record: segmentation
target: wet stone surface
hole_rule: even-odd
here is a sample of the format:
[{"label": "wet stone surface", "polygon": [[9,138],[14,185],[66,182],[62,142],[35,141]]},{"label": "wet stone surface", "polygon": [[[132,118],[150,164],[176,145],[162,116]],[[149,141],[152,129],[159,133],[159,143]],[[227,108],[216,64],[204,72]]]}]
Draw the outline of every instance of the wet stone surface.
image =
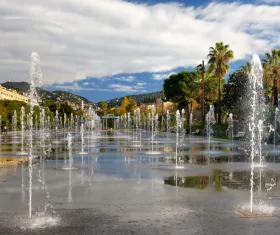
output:
[{"label": "wet stone surface", "polygon": [[[241,141],[230,144],[226,141],[216,141],[211,148],[207,149],[207,141],[203,138],[185,138],[185,145],[182,149],[182,169],[175,169],[173,160],[174,154],[174,135],[160,145],[157,141],[153,150],[163,152],[159,156],[140,153],[152,151],[149,132],[142,133],[144,147],[128,147],[133,145],[132,138],[127,136],[128,132],[107,132],[85,133],[85,143],[84,150],[89,153],[85,155],[78,154],[81,150],[79,133],[73,133],[73,170],[64,170],[68,165],[68,155],[65,137],[67,133],[51,133],[42,146],[50,146],[45,155],[41,154],[48,148],[35,146],[39,143],[34,140],[34,152],[38,157],[32,167],[32,219],[29,221],[29,211],[30,181],[28,164],[0,164],[0,234],[138,234],[273,234],[279,234],[280,224],[280,188],[278,182],[280,175],[280,168],[277,160],[280,155],[274,152],[276,163],[267,161],[264,167],[256,169],[255,174],[254,202],[262,210],[273,209],[273,217],[251,218],[241,218],[233,212],[247,206],[250,200],[249,195],[250,173]],[[8,159],[19,160],[23,158],[17,153],[21,148],[21,143],[7,144],[13,141],[14,136],[10,133],[6,136],[1,138],[1,144],[5,143],[4,152],[0,152],[0,158],[4,161]],[[167,133],[159,133],[158,141],[163,140]],[[25,150],[27,149],[28,136],[25,136]]]}]

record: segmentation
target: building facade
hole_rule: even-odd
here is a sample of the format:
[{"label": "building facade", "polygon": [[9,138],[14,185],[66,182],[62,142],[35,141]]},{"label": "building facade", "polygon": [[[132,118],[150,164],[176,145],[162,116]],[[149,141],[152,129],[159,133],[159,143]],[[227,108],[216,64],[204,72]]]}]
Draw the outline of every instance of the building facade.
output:
[{"label": "building facade", "polygon": [[0,100],[15,100],[23,102],[28,103],[28,97],[20,94],[15,90],[6,89],[6,88],[0,85]]}]

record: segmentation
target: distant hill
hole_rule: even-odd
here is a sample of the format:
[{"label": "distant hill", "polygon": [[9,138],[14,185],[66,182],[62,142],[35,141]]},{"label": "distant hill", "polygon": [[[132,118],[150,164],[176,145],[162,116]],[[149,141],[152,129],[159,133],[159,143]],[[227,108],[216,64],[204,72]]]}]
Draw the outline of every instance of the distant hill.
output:
[{"label": "distant hill", "polygon": [[[36,88],[38,93],[41,98],[42,99],[49,100],[57,102],[69,102],[73,104],[80,104],[83,100],[85,104],[94,104],[94,103],[85,98],[66,91],[60,91],[62,90],[54,91],[48,91],[44,89],[37,87],[39,88]],[[134,95],[129,95],[126,97],[132,97],[137,103],[137,105],[144,104],[153,103],[155,99],[155,98],[159,98],[161,97],[161,93],[159,90],[158,92],[154,92],[150,93]],[[21,93],[28,93],[30,86],[30,84],[26,82],[6,82],[1,84],[2,86],[7,88],[8,89],[14,89]],[[120,106],[122,101],[124,97],[119,97],[121,98],[115,98],[107,101],[108,105],[108,107],[111,107]]]},{"label": "distant hill", "polygon": [[[148,93],[144,94],[132,95],[125,96],[128,97],[128,98],[131,97],[137,102],[137,105],[144,104],[153,103],[156,97],[157,98],[161,98],[161,96],[162,96],[160,91],[156,92]],[[111,107],[120,106],[122,101],[124,97],[119,97],[121,98],[110,99],[112,100],[107,101],[108,105],[108,107]]]},{"label": "distant hill", "polygon": [[[48,91],[44,89],[40,88],[36,88],[38,93],[41,98],[41,99],[50,100],[57,102],[67,102],[67,101],[73,104],[80,104],[83,100],[85,104],[93,103],[81,96],[76,95],[69,92],[63,91]],[[1,84],[2,86],[7,88],[8,89],[14,89],[21,93],[28,93],[30,86],[30,84],[26,82],[6,82]]]}]

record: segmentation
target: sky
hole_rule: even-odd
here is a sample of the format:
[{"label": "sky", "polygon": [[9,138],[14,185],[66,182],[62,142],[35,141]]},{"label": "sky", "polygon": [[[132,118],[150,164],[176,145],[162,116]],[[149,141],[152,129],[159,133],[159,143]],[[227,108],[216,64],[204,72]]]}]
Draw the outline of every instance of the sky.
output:
[{"label": "sky", "polygon": [[0,82],[11,81],[29,81],[30,54],[35,51],[40,55],[43,74],[43,88],[50,90],[66,90],[85,97],[94,102],[129,95],[157,91],[161,90],[165,78],[182,70],[195,68],[202,60],[206,61],[210,46],[214,46],[216,42],[222,41],[234,51],[235,58],[231,63],[231,72],[238,68],[255,54],[261,55],[275,48],[280,48],[280,0],[207,1],[199,0],[126,0],[51,0],[45,1],[26,0],[0,0]]}]

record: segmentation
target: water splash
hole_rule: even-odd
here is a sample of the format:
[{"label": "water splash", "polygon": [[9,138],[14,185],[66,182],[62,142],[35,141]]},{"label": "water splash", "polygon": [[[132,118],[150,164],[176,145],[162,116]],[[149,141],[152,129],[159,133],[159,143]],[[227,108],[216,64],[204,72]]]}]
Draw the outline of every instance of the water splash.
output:
[{"label": "water splash", "polygon": [[55,117],[55,125],[56,133],[58,131],[59,123],[59,118],[58,114],[59,116],[58,110],[56,110]]},{"label": "water splash", "polygon": [[12,117],[12,127],[13,131],[16,131],[17,129],[17,113],[15,109],[14,112],[14,113]]},{"label": "water splash", "polygon": [[[22,144],[21,142],[22,145],[21,150],[21,154],[24,154],[24,135],[25,127],[24,123],[25,113],[25,109],[22,105],[20,113],[21,129],[21,140]],[[22,159],[22,165],[23,163],[23,157]]]},{"label": "water splash", "polygon": [[249,99],[250,105],[249,127],[250,135],[250,147],[249,151],[250,155],[250,162],[251,162],[250,166],[251,170],[250,187],[251,187],[250,192],[250,209],[251,213],[253,212],[254,196],[254,190],[253,192],[254,184],[254,179],[255,161],[258,156],[259,158],[259,162],[261,166],[263,162],[262,155],[262,139],[263,127],[264,113],[263,80],[262,82],[263,75],[263,71],[260,59],[257,55],[253,55],[253,57],[250,63],[251,65],[251,70],[249,74],[249,92],[251,92],[250,101]]},{"label": "water splash", "polygon": [[64,124],[63,127],[64,125],[64,129],[65,131],[67,127],[66,123],[67,119],[67,116],[65,112],[64,115],[63,120]]},{"label": "water splash", "polygon": [[70,129],[72,130],[74,127],[74,120],[73,113],[71,113],[70,118]]},{"label": "water splash", "polygon": [[176,112],[176,142],[175,157],[175,165],[177,169],[178,166],[178,154],[179,138],[179,131],[181,119],[180,111],[178,109]]},{"label": "water splash", "polygon": [[193,112],[191,112],[190,114],[189,123],[189,127],[190,137],[191,139],[192,131],[193,117]]},{"label": "water splash", "polygon": [[36,91],[36,87],[40,86],[42,81],[42,73],[40,67],[40,59],[39,55],[35,52],[34,51],[31,55],[30,74],[30,81],[29,102],[30,107],[29,124],[29,136],[30,140],[29,145],[29,165],[28,170],[29,168],[29,217],[31,220],[32,216],[32,180],[33,168],[32,164],[33,154],[33,111],[34,105],[38,104],[39,97]]},{"label": "water splash", "polygon": [[166,129],[167,133],[166,134],[167,138],[169,138],[170,128],[170,117],[169,110],[167,110],[166,119]]},{"label": "water splash", "polygon": [[73,162],[72,155],[72,137],[71,133],[68,132],[67,137],[67,146],[69,158],[69,166],[68,164],[69,169],[72,169]]},{"label": "water splash", "polygon": [[152,105],[152,109],[151,122],[152,136],[151,135],[152,147],[152,153],[153,151],[153,142],[154,138],[155,124],[155,107],[156,106]]},{"label": "water splash", "polygon": [[276,139],[277,123],[280,123],[280,112],[278,108],[275,109],[274,122],[274,129],[273,127],[274,135],[274,149],[273,147],[274,153],[274,163],[275,161],[275,151]]},{"label": "water splash", "polygon": [[88,153],[84,151],[84,144],[85,146],[84,141],[84,124],[81,124],[80,130],[81,140],[81,152],[78,154],[86,155],[84,154],[88,154]]},{"label": "water splash", "polygon": [[211,137],[213,133],[213,129],[212,126],[216,123],[214,110],[214,106],[212,105],[210,105],[210,107],[209,111],[206,115],[206,132],[209,142],[211,141]]},{"label": "water splash", "polygon": [[136,112],[137,116],[135,117],[137,117],[136,122],[136,128],[138,133],[139,139],[139,146],[141,146],[142,139],[141,134],[141,113],[140,108],[137,108]]},{"label": "water splash", "polygon": [[233,115],[231,112],[229,115],[228,124],[228,128],[227,130],[229,139],[230,139],[232,143],[233,141]]}]

